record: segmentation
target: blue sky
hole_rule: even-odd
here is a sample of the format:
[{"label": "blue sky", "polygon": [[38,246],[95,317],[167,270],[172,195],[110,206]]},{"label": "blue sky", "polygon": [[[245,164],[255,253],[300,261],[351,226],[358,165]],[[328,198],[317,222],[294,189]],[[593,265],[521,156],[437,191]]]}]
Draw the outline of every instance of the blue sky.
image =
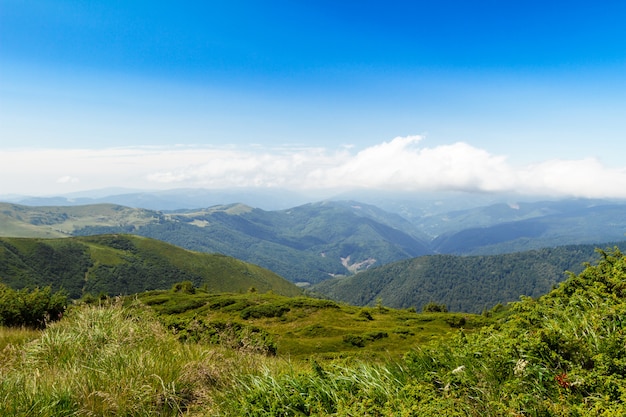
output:
[{"label": "blue sky", "polygon": [[0,176],[0,194],[48,194],[115,186],[150,188],[255,186],[334,190],[345,187],[421,190],[513,191],[555,195],[626,197],[626,2],[445,1],[431,2],[230,1],[226,2],[27,1],[0,0]]}]

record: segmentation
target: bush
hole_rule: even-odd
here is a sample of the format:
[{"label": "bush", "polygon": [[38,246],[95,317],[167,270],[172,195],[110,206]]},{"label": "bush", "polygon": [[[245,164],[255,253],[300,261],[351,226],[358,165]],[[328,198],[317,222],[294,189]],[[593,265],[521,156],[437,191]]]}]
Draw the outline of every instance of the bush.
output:
[{"label": "bush", "polygon": [[52,293],[51,287],[18,290],[14,290],[4,285],[0,284],[0,325],[17,327],[22,326],[37,328],[44,328],[48,322],[57,320],[61,318],[67,306],[68,300],[67,295],[63,292]]},{"label": "bush", "polygon": [[370,312],[364,309],[363,309],[359,312],[358,316],[361,318],[363,318],[370,321],[374,320]]},{"label": "bush", "polygon": [[450,317],[446,317],[445,321],[450,325],[450,327],[456,328],[460,328],[465,326],[466,322],[466,320],[465,316],[453,315],[448,316]]},{"label": "bush", "polygon": [[423,307],[423,312],[448,312],[447,306],[444,304],[438,304],[434,302],[430,302]]},{"label": "bush", "polygon": [[377,331],[373,332],[369,332],[365,334],[365,338],[368,340],[373,341],[388,337],[388,333],[386,332],[380,331]]},{"label": "bush", "polygon": [[183,281],[181,282],[175,283],[172,287],[172,291],[174,292],[178,292],[188,294],[195,294],[196,290],[193,283],[190,281]]},{"label": "bush", "polygon": [[347,334],[343,336],[343,342],[350,345],[357,347],[365,347],[365,340],[362,336],[358,335],[351,334]]},{"label": "bush", "polygon": [[248,307],[241,311],[240,315],[243,319],[258,318],[267,318],[280,317],[286,312],[290,311],[290,308],[281,305],[271,304],[262,304]]},{"label": "bush", "polygon": [[188,319],[186,318],[173,318],[169,320],[164,319],[164,324],[183,342],[216,344],[243,352],[263,354],[269,356],[275,356],[277,353],[277,346],[272,337],[268,332],[255,326],[229,321],[212,321],[201,318]]}]

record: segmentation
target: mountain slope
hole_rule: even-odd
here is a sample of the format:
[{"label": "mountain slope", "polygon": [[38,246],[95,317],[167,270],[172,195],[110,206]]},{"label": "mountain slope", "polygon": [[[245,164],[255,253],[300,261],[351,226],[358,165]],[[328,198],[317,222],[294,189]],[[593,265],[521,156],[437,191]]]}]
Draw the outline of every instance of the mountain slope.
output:
[{"label": "mountain slope", "polygon": [[579,199],[581,200],[548,201],[528,203],[500,204],[468,210],[457,211],[422,219],[415,225],[425,232],[436,235],[431,244],[431,249],[438,253],[474,255],[503,253],[573,244],[586,244],[622,240],[626,234],[626,205],[622,202]]},{"label": "mountain slope", "polygon": [[[565,279],[565,270],[580,272],[584,263],[596,258],[594,245],[574,245],[508,254],[485,256],[465,256],[439,255],[427,256],[396,262],[359,273],[353,276],[328,280],[314,286],[312,290],[336,300],[358,305],[372,305],[380,298],[384,305],[396,308],[416,307],[420,309],[429,302],[444,304],[452,311],[479,312],[494,305],[518,300],[521,295],[537,297],[546,293],[555,285]],[[621,242],[617,246],[626,247],[626,242]]]},{"label": "mountain slope", "polygon": [[135,226],[131,225],[118,227],[109,225],[87,226],[74,230],[75,234],[83,235],[122,232],[129,232],[165,241],[193,250],[222,253],[265,267],[294,282],[318,282],[334,275],[350,274],[368,267],[430,253],[426,242],[421,239],[418,231],[406,220],[401,217],[373,207],[352,202],[323,202],[300,206],[288,210],[266,211],[239,204],[219,206],[198,210],[188,210],[162,214],[156,211],[154,221]]},{"label": "mountain slope", "polygon": [[117,206],[109,204],[65,207],[31,207],[0,203],[0,235],[9,236],[49,237],[119,233],[129,233],[155,238],[192,250],[213,253],[220,253],[262,266],[296,283],[317,283],[334,276],[348,275],[387,263],[433,253],[475,255],[506,253],[573,244],[590,244],[622,240],[626,234],[626,204],[599,200],[568,200],[494,205],[466,210],[427,215],[411,221],[373,206],[351,201],[328,201],[303,205],[286,210],[266,211],[239,204],[217,206],[201,209],[163,212]]},{"label": "mountain slope", "polygon": [[0,238],[0,282],[16,288],[51,285],[55,289],[64,288],[72,298],[78,298],[87,293],[97,294],[104,293],[111,295],[135,293],[152,289],[167,289],[177,282],[188,280],[213,292],[230,292],[247,291],[251,286],[262,292],[271,290],[278,294],[295,295],[301,293],[297,287],[275,274],[260,267],[230,257],[193,252],[152,239],[129,235],[99,235],[95,236],[56,239]]}]

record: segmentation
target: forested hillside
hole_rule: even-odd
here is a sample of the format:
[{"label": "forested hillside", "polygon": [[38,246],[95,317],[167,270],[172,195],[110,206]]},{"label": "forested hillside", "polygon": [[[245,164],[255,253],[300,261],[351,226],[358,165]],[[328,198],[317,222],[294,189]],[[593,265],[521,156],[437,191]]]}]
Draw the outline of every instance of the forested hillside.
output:
[{"label": "forested hillside", "polygon": [[[429,302],[447,305],[448,310],[479,313],[484,309],[490,309],[497,304],[518,300],[521,295],[537,297],[549,292],[554,286],[566,278],[566,271],[581,272],[584,263],[596,258],[595,245],[572,245],[500,255],[474,256],[432,255],[393,263],[365,271],[349,277],[331,279],[314,286],[312,290],[334,299],[358,305],[372,305],[380,299],[385,305],[397,308],[415,307],[419,310]],[[614,244],[626,249],[626,242]]]},{"label": "forested hillside", "polygon": [[418,231],[404,218],[373,207],[351,202],[326,202],[300,206],[289,210],[266,211],[239,204],[166,213],[106,205],[66,207],[29,207],[0,203],[7,220],[0,227],[0,234],[7,236],[60,236],[117,233],[131,233],[161,240],[192,250],[213,253],[220,253],[265,267],[293,282],[318,282],[334,275],[349,274],[370,266],[430,253],[426,242],[422,240]]},{"label": "forested hillside", "polygon": [[264,267],[295,283],[314,284],[335,276],[348,275],[392,262],[429,254],[485,255],[507,253],[575,244],[602,245],[606,242],[623,240],[626,233],[626,204],[619,202],[580,199],[576,200],[502,204],[450,212],[425,213],[420,217],[405,217],[354,201],[328,201],[303,205],[285,210],[267,211],[240,204],[232,204],[199,209],[165,212],[131,208],[107,204],[84,206],[52,207],[32,207],[0,203],[0,236],[53,237],[115,233],[130,233],[158,239],[187,249],[230,256]]},{"label": "forested hillside", "polygon": [[176,282],[187,281],[213,292],[232,291],[245,292],[253,287],[262,292],[271,290],[278,294],[295,295],[301,293],[297,287],[270,271],[230,257],[194,252],[152,239],[129,235],[100,235],[96,236],[53,239],[15,238],[0,238],[0,282],[14,288],[51,286],[53,290],[64,289],[71,298],[79,298],[87,294],[97,295],[102,294],[110,295],[131,294],[153,289],[168,289]]}]

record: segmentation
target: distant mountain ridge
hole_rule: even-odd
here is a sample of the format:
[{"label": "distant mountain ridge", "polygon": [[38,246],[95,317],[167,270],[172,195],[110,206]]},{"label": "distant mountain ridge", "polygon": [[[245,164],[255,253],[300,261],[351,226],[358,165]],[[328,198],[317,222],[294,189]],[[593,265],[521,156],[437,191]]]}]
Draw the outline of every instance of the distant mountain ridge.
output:
[{"label": "distant mountain ridge", "polygon": [[111,204],[80,206],[42,206],[32,207],[0,202],[0,236],[59,237],[113,233],[130,233],[149,237],[201,252],[220,253],[262,266],[296,283],[318,283],[334,276],[348,275],[395,261],[431,254],[477,255],[506,253],[575,244],[602,244],[606,242],[623,240],[626,235],[626,203],[618,201],[584,200],[525,202],[493,205],[449,212],[438,212],[410,218],[356,201],[327,201],[306,204],[288,209],[268,211],[241,204],[218,205],[206,208],[169,211],[137,209]]},{"label": "distant mountain ridge", "polygon": [[[440,235],[432,241],[432,249],[438,253],[463,254],[467,255],[507,253],[567,244],[590,243],[598,243],[621,240],[626,236],[626,204],[594,200],[570,200],[557,202],[523,203],[513,207],[505,205],[495,205],[480,209],[448,214],[449,219],[454,215],[467,219],[465,228],[451,231]],[[484,225],[471,228],[472,220],[481,219]]]}]

